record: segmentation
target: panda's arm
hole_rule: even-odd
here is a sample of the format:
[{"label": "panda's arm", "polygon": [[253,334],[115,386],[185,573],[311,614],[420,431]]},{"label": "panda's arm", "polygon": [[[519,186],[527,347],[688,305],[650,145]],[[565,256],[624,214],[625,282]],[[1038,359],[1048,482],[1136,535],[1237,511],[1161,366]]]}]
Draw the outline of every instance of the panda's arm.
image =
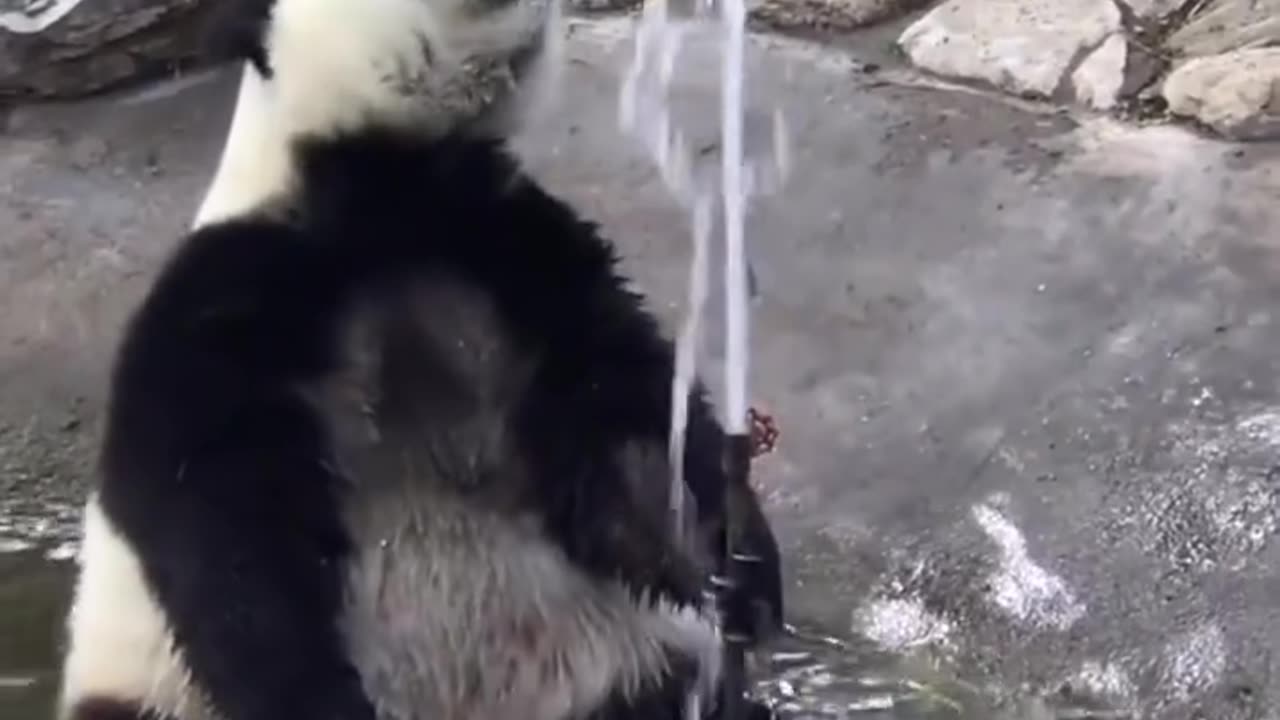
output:
[{"label": "panda's arm", "polygon": [[[601,444],[641,441],[665,447],[671,415],[671,385],[675,353],[636,293],[629,291],[615,269],[616,261],[611,245],[600,236],[595,226],[579,219],[571,207],[552,197],[530,179],[512,199],[508,235],[514,239],[499,250],[514,271],[499,285],[509,290],[507,307],[517,327],[530,328],[549,340],[544,358],[548,373],[566,389],[556,395],[562,411],[576,413],[586,435],[598,437]],[[691,394],[685,458],[685,480],[697,502],[699,523],[707,533],[723,524],[725,491],[733,492],[748,513],[741,549],[761,557],[748,590],[770,606],[775,623],[781,620],[782,598],[780,563],[777,542],[755,494],[749,486],[732,487],[722,465],[725,435],[700,385]]]},{"label": "panda's arm", "polygon": [[[685,457],[685,478],[700,506],[699,523],[704,533],[709,533],[719,541],[725,538],[721,531],[727,521],[726,500],[731,501],[736,511],[745,515],[741,520],[741,534],[736,540],[736,550],[761,559],[746,576],[746,593],[754,601],[763,603],[768,627],[756,627],[757,636],[765,636],[782,626],[784,606],[780,553],[776,538],[757,494],[751,486],[728,478],[723,469],[723,450],[726,436],[699,387],[691,393]],[[715,544],[712,551],[722,556],[726,549],[721,544]]]},{"label": "panda's arm", "polygon": [[[593,362],[573,361],[562,378],[545,383],[546,400],[531,406],[527,431],[543,468],[581,464],[591,470],[582,474],[554,473],[544,496],[553,525],[552,529],[571,556],[597,574],[620,576],[634,588],[661,593],[688,604],[697,601],[702,579],[677,550],[666,512],[653,512],[653,504],[635,496],[635,480],[628,480],[628,469],[620,459],[629,444],[639,443],[663,453],[669,420],[670,363],[661,362],[662,352],[650,356],[627,344],[611,347],[606,338],[596,338],[598,355]],[[730,493],[737,508],[745,514],[738,549],[760,557],[747,576],[746,597],[765,606],[767,626],[756,625],[758,637],[768,635],[782,623],[783,599],[780,557],[776,539],[753,488],[744,484],[730,485],[719,456],[726,437],[702,394],[696,391],[690,399],[685,478],[697,501],[697,525],[704,538],[719,539],[725,520],[725,499]],[[663,472],[650,472],[638,481],[665,494],[668,476]],[[567,437],[559,430],[568,427],[577,429]],[[724,548],[713,543],[710,549],[723,554]],[[662,343],[654,329],[655,344]],[[553,413],[555,422],[544,422]]]},{"label": "panda's arm", "polygon": [[666,478],[661,472],[656,475],[628,459],[628,439],[609,435],[604,425],[583,421],[590,416],[580,407],[581,393],[570,387],[551,385],[526,401],[520,434],[537,484],[537,496],[548,531],[573,562],[600,579],[622,581],[635,595],[695,605],[701,602],[702,578],[681,547],[677,546],[667,520],[664,503],[647,502],[637,491],[640,482],[657,483],[649,487],[666,487]]},{"label": "panda's arm", "polygon": [[323,337],[332,314],[333,286],[322,265],[297,249],[305,246],[283,229],[249,224],[202,231],[191,237],[164,271],[127,330],[114,373],[102,459],[101,500],[106,513],[134,546],[153,594],[194,677],[225,720],[371,720],[373,711],[350,664],[336,623],[341,599],[341,569],[346,543],[338,510],[340,481],[327,469],[325,436],[312,410],[294,393],[294,384],[325,365]]}]

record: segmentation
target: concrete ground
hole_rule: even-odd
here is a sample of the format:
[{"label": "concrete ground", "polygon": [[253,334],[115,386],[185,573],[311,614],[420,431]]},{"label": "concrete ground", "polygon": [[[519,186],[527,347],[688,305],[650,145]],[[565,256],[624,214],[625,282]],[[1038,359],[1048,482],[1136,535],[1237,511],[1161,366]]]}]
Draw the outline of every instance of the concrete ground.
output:
[{"label": "concrete ground", "polygon": [[[754,317],[753,396],[781,424],[781,448],[756,466],[788,553],[792,619],[928,660],[997,697],[1018,697],[1027,717],[1055,717],[1053,707],[1107,707],[1091,717],[1280,718],[1280,604],[1280,524],[1280,317],[1280,147],[1222,145],[1173,128],[1136,129],[931,85],[898,71],[862,72],[858,53],[759,37],[752,53],[750,86],[757,100],[787,108],[794,170],[782,193],[757,204],[749,224],[759,295]],[[234,83],[225,72],[82,105],[14,111],[0,145],[0,521],[38,525],[79,498],[102,405],[102,376],[121,322],[196,206],[224,130]],[[683,292],[688,251],[684,222],[639,151],[616,131],[616,99],[628,25],[610,19],[575,25],[565,111],[521,142],[536,173],[605,224],[658,309],[671,319]],[[714,118],[715,64],[701,41],[681,67],[678,98],[692,119]]]}]

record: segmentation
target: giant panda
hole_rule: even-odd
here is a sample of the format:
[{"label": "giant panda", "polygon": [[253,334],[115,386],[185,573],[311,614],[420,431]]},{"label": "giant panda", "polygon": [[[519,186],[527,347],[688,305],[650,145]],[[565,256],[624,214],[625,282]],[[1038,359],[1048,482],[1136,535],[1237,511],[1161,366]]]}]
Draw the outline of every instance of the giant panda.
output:
[{"label": "giant panda", "polygon": [[691,544],[676,541],[666,516],[672,347],[616,268],[614,250],[595,228],[524,173],[505,145],[556,61],[558,14],[548,0],[255,0],[231,6],[233,49],[246,65],[226,147],[192,230],[179,243],[127,324],[112,369],[96,484],[87,501],[57,717],[63,720],[545,720],[681,717],[690,696],[713,716],[720,679],[718,629],[701,591],[729,500],[747,513],[742,547],[761,560],[741,590],[761,608],[757,640],[781,622],[782,595],[776,539],[752,489],[727,478],[719,463],[726,439],[700,387],[693,397],[684,472],[697,523]]}]

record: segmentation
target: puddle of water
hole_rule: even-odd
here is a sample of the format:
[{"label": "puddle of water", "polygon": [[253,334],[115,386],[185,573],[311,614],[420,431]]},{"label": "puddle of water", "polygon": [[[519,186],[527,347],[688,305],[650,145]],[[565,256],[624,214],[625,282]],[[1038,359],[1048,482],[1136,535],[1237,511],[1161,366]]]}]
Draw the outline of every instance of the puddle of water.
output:
[{"label": "puddle of water", "polygon": [[[753,673],[756,695],[767,700],[784,720],[816,719],[866,720],[991,720],[992,714],[978,711],[978,699],[964,687],[909,678],[892,658],[871,648],[869,644],[833,639],[820,633],[793,629],[758,657]],[[47,720],[51,715],[57,687],[57,671],[64,621],[75,565],[66,559],[52,560],[61,546],[32,542],[22,549],[8,552],[0,549],[0,715],[9,720]]]},{"label": "puddle of water", "polygon": [[963,685],[909,672],[896,658],[875,649],[867,642],[846,640],[792,627],[786,636],[772,644],[768,653],[761,653],[755,669],[755,694],[771,704],[783,720],[815,719],[852,720],[996,720],[977,694]]},{"label": "puddle of water", "polygon": [[[839,639],[812,627],[793,627],[753,659],[754,694],[772,705],[783,720],[997,720],[997,716],[972,688],[941,679],[903,664],[897,656],[878,650],[870,640]],[[0,716],[7,720],[46,720],[51,717],[58,684],[58,664],[63,637],[63,625],[75,572],[73,559],[78,531],[78,508],[58,503],[25,503],[0,503]]]},{"label": "puddle of water", "polygon": [[74,571],[74,564],[68,561],[47,559],[50,548],[35,545],[15,552],[0,551],[0,715],[11,720],[46,720],[52,716],[53,702],[57,687],[58,656],[63,634],[62,625]]}]

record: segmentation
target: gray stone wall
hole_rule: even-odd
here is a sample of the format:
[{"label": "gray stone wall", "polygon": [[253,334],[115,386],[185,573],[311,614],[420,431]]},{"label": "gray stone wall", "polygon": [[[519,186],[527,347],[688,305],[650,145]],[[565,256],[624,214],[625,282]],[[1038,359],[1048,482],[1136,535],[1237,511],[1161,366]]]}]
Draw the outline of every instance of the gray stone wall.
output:
[{"label": "gray stone wall", "polygon": [[81,96],[113,87],[122,83],[172,73],[199,59],[201,19],[205,10],[217,3],[205,0],[0,0],[0,101],[20,99],[62,99]]}]

